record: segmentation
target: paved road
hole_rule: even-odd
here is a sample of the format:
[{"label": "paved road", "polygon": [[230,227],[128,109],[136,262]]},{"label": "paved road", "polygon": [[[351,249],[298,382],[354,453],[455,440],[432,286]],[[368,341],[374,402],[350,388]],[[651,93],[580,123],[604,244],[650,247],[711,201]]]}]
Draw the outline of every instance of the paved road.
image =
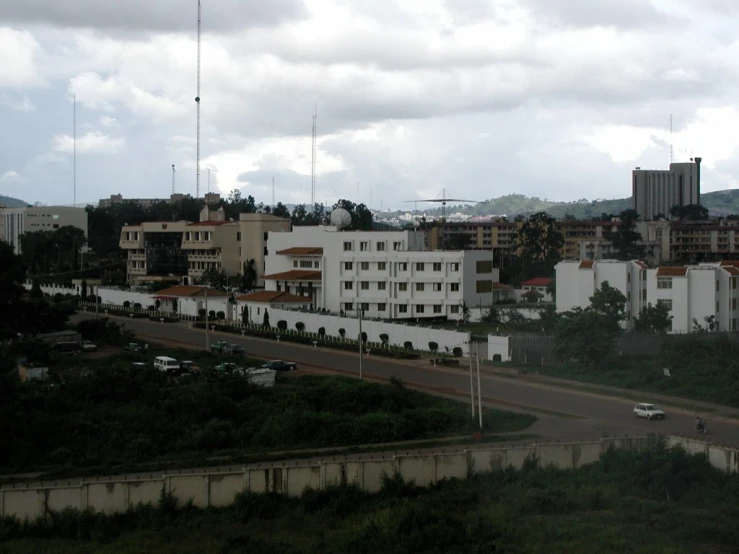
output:
[{"label": "paved road", "polygon": [[[668,434],[691,434],[696,413],[669,407],[667,419],[663,421],[635,420],[632,409],[636,402],[650,400],[636,395],[631,399],[617,398],[519,379],[485,375],[482,379],[483,398],[489,403],[506,404],[536,413],[543,421],[532,432],[552,438],[593,438],[617,434],[643,434],[656,431]],[[350,353],[230,334],[216,332],[211,334],[211,341],[223,340],[243,346],[250,356],[268,359],[282,359],[327,370],[358,375],[358,355]],[[388,379],[394,376],[410,384],[458,395],[469,395],[469,376],[466,370],[434,368],[416,363],[407,363],[369,356],[363,359],[363,372],[368,376]],[[184,324],[161,324],[143,320],[125,320],[127,327],[136,333],[165,340],[205,345],[205,334],[203,330],[193,329]],[[712,419],[709,413],[702,416],[707,420],[713,442],[739,444],[739,420],[719,417]],[[580,418],[558,417],[554,414],[544,415],[539,410],[574,415]],[[85,318],[84,313],[74,318]]]}]

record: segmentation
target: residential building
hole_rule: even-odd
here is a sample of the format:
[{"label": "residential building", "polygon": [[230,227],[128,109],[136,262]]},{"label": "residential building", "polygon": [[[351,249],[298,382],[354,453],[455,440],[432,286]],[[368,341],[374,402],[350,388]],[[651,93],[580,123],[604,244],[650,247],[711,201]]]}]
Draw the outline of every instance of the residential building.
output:
[{"label": "residential building", "polygon": [[556,223],[564,239],[564,244],[560,252],[562,259],[594,259],[602,244],[606,242],[608,233],[616,231],[621,223],[617,220],[611,221],[597,221],[560,220]]},{"label": "residential building", "polygon": [[700,170],[701,158],[692,158],[690,163],[672,163],[669,170],[643,170],[638,167],[632,173],[632,207],[640,216],[643,221],[656,219],[659,215],[668,216],[671,208],[675,206],[700,205]]},{"label": "residential building", "polygon": [[490,306],[493,300],[493,290],[500,288],[498,270],[493,268],[490,253],[483,250],[454,251],[424,250],[424,233],[414,231],[340,231],[333,227],[298,227],[291,233],[269,233],[270,252],[266,260],[265,289],[310,298],[313,309],[324,309],[337,313],[355,313],[360,309],[368,317],[394,319],[443,318],[460,319],[462,302],[471,307]]},{"label": "residential building", "polygon": [[201,277],[203,272],[211,268],[223,269],[230,278],[243,272],[244,265],[253,260],[259,286],[263,285],[264,259],[268,251],[267,240],[269,231],[290,230],[290,220],[266,214],[243,213],[238,221],[226,220],[223,209],[210,210],[206,205],[201,212],[200,221],[193,223],[185,221],[167,222],[145,222],[139,225],[122,227],[120,247],[128,252],[127,277],[129,282],[154,281],[169,281],[191,284]]},{"label": "residential building", "polygon": [[590,299],[605,281],[612,287],[622,292],[627,299],[625,328],[631,329],[633,318],[637,317],[642,308],[647,305],[648,296],[647,291],[647,265],[640,261],[595,260],[584,260],[580,261],[562,261],[555,266],[557,287],[556,294],[556,312],[565,312],[577,307],[584,309],[590,305]]},{"label": "residential building", "polygon": [[522,223],[499,219],[495,220],[467,222],[449,221],[441,221],[426,231],[427,247],[432,250],[439,250],[447,248],[458,248],[459,237],[463,236],[469,238],[464,248],[471,249],[495,249],[496,253],[504,253],[515,252],[517,244],[516,234]]},{"label": "residential building", "polygon": [[552,295],[547,291],[553,281],[551,278],[544,278],[540,277],[527,280],[520,283],[521,289],[521,297],[523,301],[532,302],[540,302],[538,301],[548,302],[552,302]]},{"label": "residential building", "polygon": [[[161,202],[174,203],[179,202],[187,198],[191,198],[189,194],[173,193],[168,199],[162,198],[156,198],[148,199],[140,198],[124,199],[121,194],[112,195],[107,199],[100,199],[98,203],[98,207],[103,208],[107,208],[114,204],[126,202],[130,202],[145,208]],[[217,204],[222,199],[219,193],[206,193],[203,198],[204,204]]]},{"label": "residential building", "polygon": [[[274,291],[262,290],[243,295],[236,298],[238,302],[246,312],[246,321],[252,323],[261,324],[264,320],[264,313],[270,309],[309,309],[312,304],[312,299],[306,296],[299,296],[283,291]],[[244,314],[240,313],[242,320],[244,319]],[[270,322],[275,325],[276,321]]]},{"label": "residential building", "polygon": [[739,251],[739,221],[724,219],[713,219],[709,220],[673,222],[670,227],[671,257],[676,260],[703,260],[707,258],[717,259],[734,257]]},{"label": "residential building", "polygon": [[40,231],[53,231],[65,226],[71,226],[82,230],[87,238],[88,228],[88,214],[84,208],[61,206],[30,206],[23,208],[0,208],[0,239],[13,246],[15,253],[20,255],[21,251],[20,238],[22,234]]},{"label": "residential building", "polygon": [[[227,302],[230,293],[202,286],[192,285],[177,285],[159,291],[152,296],[152,300],[159,303],[159,309],[164,312],[185,313],[189,315],[197,315],[202,310],[218,312],[223,311],[224,315],[229,313]],[[189,304],[187,311],[183,310],[185,301]]]}]

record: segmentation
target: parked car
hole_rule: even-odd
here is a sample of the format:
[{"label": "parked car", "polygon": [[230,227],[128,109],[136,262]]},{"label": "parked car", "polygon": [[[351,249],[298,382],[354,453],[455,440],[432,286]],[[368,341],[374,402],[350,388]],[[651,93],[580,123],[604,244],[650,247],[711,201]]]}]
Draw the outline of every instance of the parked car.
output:
[{"label": "parked car", "polygon": [[233,344],[231,344],[228,351],[231,354],[244,354],[245,352],[243,347],[239,345]]},{"label": "parked car", "polygon": [[229,349],[230,345],[227,341],[219,341],[210,345],[210,350],[213,352],[225,353]]},{"label": "parked car", "polygon": [[68,355],[75,356],[82,352],[82,348],[79,342],[56,342],[51,347],[52,352]]},{"label": "parked car", "polygon": [[641,417],[645,418],[649,420],[658,419],[665,419],[665,413],[652,404],[646,403],[641,403],[636,405],[634,409],[634,413],[636,417]]},{"label": "parked car", "polygon": [[93,352],[97,351],[98,348],[93,342],[89,341],[83,341],[82,346],[82,350],[85,352]]},{"label": "parked car", "polygon": [[214,367],[215,371],[224,371],[226,372],[239,371],[243,369],[235,364],[230,362],[225,362]]},{"label": "parked car", "polygon": [[199,369],[195,364],[195,362],[190,360],[185,360],[180,362],[180,369],[183,371],[187,372],[198,371]]},{"label": "parked car", "polygon": [[180,368],[180,362],[173,358],[166,356],[157,356],[154,360],[154,367],[160,371],[171,375],[179,372]]},{"label": "parked car", "polygon": [[141,353],[142,349],[140,345],[136,343],[127,343],[121,348],[125,351],[137,353]]},{"label": "parked car", "polygon": [[261,368],[271,369],[277,371],[292,371],[297,370],[297,365],[292,362],[287,362],[280,360],[272,360],[262,365]]}]

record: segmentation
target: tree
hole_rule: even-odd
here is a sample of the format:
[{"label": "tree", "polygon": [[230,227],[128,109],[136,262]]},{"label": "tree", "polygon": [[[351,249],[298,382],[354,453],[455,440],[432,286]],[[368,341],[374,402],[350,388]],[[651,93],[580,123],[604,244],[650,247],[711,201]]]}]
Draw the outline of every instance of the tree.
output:
[{"label": "tree", "polygon": [[293,226],[303,226],[308,225],[308,214],[306,210],[305,205],[301,204],[296,206],[295,206],[290,217]]},{"label": "tree", "polygon": [[559,252],[564,244],[564,239],[556,224],[556,220],[543,211],[529,217],[520,228],[517,235],[518,246],[521,251],[521,256],[527,261],[532,263],[539,262],[556,262],[559,258]]},{"label": "tree", "polygon": [[341,208],[346,210],[351,214],[352,220],[351,225],[347,228],[350,230],[372,230],[373,216],[370,210],[363,204],[357,204],[345,199],[341,199],[334,204],[333,209],[337,209]]},{"label": "tree", "polygon": [[40,286],[38,279],[34,279],[32,283],[32,287],[29,296],[33,299],[38,299],[43,298],[43,293]]},{"label": "tree", "polygon": [[539,316],[542,328],[544,333],[550,333],[554,331],[559,320],[559,315],[556,311],[556,308],[551,304],[545,306],[545,308],[539,311]]},{"label": "tree", "polygon": [[546,288],[546,292],[551,296],[552,300],[552,301],[556,301],[556,280],[552,279],[549,283]]},{"label": "tree", "polygon": [[709,219],[709,211],[706,207],[696,204],[690,204],[685,206],[675,205],[670,210],[670,216],[679,220],[698,221]]},{"label": "tree", "polygon": [[638,317],[634,321],[634,331],[637,333],[658,333],[660,334],[667,333],[671,328],[673,316],[670,313],[670,309],[660,302],[655,306],[648,302],[648,305],[640,310]]},{"label": "tree", "polygon": [[212,266],[205,270],[204,270],[198,282],[199,284],[208,286],[209,287],[221,290],[225,290],[228,280],[228,276],[225,269]]},{"label": "tree", "polygon": [[83,300],[87,299],[88,293],[88,287],[87,282],[88,281],[84,280],[81,282],[80,291],[80,296]]},{"label": "tree", "polygon": [[251,291],[255,288],[257,280],[257,273],[255,259],[250,259],[243,264],[243,272],[239,281],[239,291],[243,293]]},{"label": "tree", "polygon": [[468,249],[472,247],[472,236],[468,234],[462,233],[454,233],[445,240],[445,244],[442,245],[444,249],[455,250],[463,250]]},{"label": "tree", "polygon": [[266,327],[270,327],[270,321],[268,311],[265,307],[265,309],[263,319],[263,326]]},{"label": "tree", "polygon": [[604,234],[604,238],[611,242],[614,251],[614,257],[619,260],[625,261],[643,258],[645,253],[644,247],[642,243],[642,235],[636,229],[636,225],[639,219],[639,214],[634,210],[631,209],[621,212],[619,216],[620,222],[615,231],[608,229]]},{"label": "tree", "polygon": [[593,310],[603,318],[603,324],[609,329],[619,331],[621,330],[621,324],[626,318],[625,306],[627,300],[625,295],[619,290],[610,286],[609,281],[604,281],[601,286],[590,299],[590,304],[589,309]]},{"label": "tree", "polygon": [[279,217],[288,218],[292,217],[287,207],[280,202],[278,202],[276,206],[272,210],[272,215]]},{"label": "tree", "polygon": [[460,305],[462,316],[463,321],[464,323],[468,323],[470,319],[471,312],[469,307],[465,301],[462,301],[461,305]]}]

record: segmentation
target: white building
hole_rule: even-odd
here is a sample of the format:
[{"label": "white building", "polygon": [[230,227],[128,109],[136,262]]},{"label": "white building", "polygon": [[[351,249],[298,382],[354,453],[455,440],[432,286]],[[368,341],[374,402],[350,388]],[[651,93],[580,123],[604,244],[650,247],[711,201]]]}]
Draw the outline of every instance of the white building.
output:
[{"label": "white building", "polygon": [[310,298],[313,309],[325,309],[335,313],[363,311],[367,317],[398,319],[445,317],[457,319],[462,317],[462,302],[470,307],[491,306],[493,289],[498,288],[499,272],[492,267],[491,253],[487,251],[424,251],[424,234],[416,231],[340,231],[333,227],[297,227],[291,232],[269,232],[269,251],[266,257],[265,290],[282,291]]},{"label": "white building", "polygon": [[20,255],[21,249],[20,236],[25,233],[40,231],[53,231],[65,226],[71,226],[81,229],[87,239],[88,227],[88,215],[85,208],[61,206],[31,206],[23,208],[0,208],[0,239],[13,246],[15,253]]},{"label": "white building", "polygon": [[630,329],[632,325],[631,320],[639,315],[640,310],[647,305],[648,298],[647,287],[647,265],[640,261],[590,260],[581,261],[564,261],[557,264],[556,269],[556,312],[565,312],[577,307],[584,308],[590,306],[590,299],[605,281],[612,287],[622,292],[627,299],[626,308],[626,327]]}]

